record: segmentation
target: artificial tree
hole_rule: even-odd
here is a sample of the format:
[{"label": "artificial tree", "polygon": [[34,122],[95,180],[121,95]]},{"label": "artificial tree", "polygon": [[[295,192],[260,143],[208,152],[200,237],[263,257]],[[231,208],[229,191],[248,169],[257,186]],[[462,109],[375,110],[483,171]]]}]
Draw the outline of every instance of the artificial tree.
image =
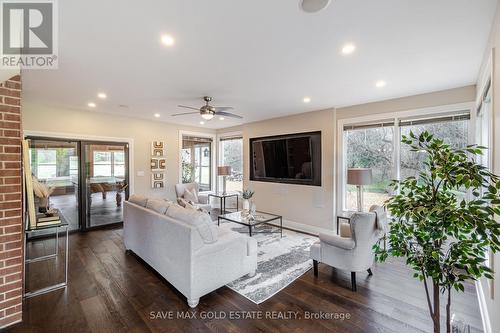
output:
[{"label": "artificial tree", "polygon": [[411,132],[409,137],[403,136],[402,142],[410,146],[412,151],[426,154],[424,165],[417,178],[413,177],[390,183],[396,194],[386,202],[386,206],[393,218],[387,235],[388,247],[382,247],[380,242],[374,246],[377,261],[385,261],[389,255],[397,257],[406,257],[406,263],[416,271],[414,277],[420,279],[424,284],[429,311],[432,319],[435,333],[441,331],[440,296],[446,297],[446,331],[451,333],[451,290],[464,291],[464,281],[484,278],[493,279],[493,272],[485,263],[488,250],[495,252],[500,249],[500,224],[494,219],[500,215],[500,182],[498,177],[476,162],[477,156],[482,154],[484,147],[472,145],[464,149],[454,149],[429,133],[424,132],[417,136]]}]

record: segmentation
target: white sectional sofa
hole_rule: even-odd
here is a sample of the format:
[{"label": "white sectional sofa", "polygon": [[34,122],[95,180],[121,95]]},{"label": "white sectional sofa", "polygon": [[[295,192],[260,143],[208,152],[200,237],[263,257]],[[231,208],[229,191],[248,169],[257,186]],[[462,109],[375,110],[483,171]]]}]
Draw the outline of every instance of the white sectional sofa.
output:
[{"label": "white sectional sofa", "polygon": [[147,263],[159,273],[186,297],[190,307],[196,307],[199,302],[199,298],[247,274],[254,276],[257,266],[257,246],[256,241],[246,235],[231,231],[221,229],[212,222],[208,214],[193,210],[184,208],[165,200],[149,199],[139,196],[131,196],[130,200],[124,204],[124,241],[126,249],[132,251]]}]

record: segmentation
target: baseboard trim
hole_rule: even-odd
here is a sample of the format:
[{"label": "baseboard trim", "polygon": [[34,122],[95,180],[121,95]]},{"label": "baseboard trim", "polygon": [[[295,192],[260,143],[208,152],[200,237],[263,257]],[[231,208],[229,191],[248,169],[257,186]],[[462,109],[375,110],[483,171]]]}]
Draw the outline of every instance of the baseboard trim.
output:
[{"label": "baseboard trim", "polygon": [[485,296],[481,281],[477,280],[476,282],[475,280],[476,289],[480,310],[483,326],[484,332],[487,333],[492,333],[491,324],[490,320]]}]

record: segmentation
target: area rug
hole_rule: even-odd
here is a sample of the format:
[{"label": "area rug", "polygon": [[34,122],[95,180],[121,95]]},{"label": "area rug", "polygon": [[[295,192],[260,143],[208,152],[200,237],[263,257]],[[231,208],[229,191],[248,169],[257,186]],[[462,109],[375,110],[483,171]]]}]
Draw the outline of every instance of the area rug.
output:
[{"label": "area rug", "polygon": [[[309,247],[319,239],[316,237],[283,229],[283,236],[281,239],[279,233],[258,233],[268,231],[279,231],[279,229],[268,225],[257,226],[253,235],[258,244],[258,262],[256,274],[254,277],[245,276],[226,285],[231,289],[257,304],[261,303],[268,299],[283,289],[312,268],[312,261],[309,256]],[[222,222],[221,227],[230,229],[237,232],[248,233],[248,228],[240,225],[228,222]]]}]

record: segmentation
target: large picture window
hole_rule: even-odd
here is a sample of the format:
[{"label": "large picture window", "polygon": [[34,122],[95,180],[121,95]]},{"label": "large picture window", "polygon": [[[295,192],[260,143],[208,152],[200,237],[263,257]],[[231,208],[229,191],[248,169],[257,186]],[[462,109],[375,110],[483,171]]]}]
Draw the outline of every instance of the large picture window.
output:
[{"label": "large picture window", "polygon": [[[424,153],[412,151],[408,146],[400,144],[402,135],[408,136],[412,131],[417,136],[425,130],[442,139],[453,148],[464,148],[468,145],[470,113],[467,111],[452,114],[413,118],[398,118],[377,122],[344,125],[343,141],[344,145],[343,171],[344,175],[342,179],[344,192],[342,196],[343,210],[356,210],[357,206],[355,186],[346,184],[346,179],[345,175],[348,168],[368,168],[372,169],[373,180],[372,184],[363,187],[364,205],[363,210],[367,211],[372,204],[382,205],[392,194],[389,185],[392,179],[404,179],[411,176],[418,178],[418,174],[425,166],[423,162],[425,158]],[[462,191],[464,198],[466,193]]]},{"label": "large picture window", "polygon": [[[224,166],[231,166],[231,175],[227,176],[226,183],[226,189],[228,192],[239,191],[243,191],[243,140],[241,136],[234,137],[226,137],[220,139],[220,158],[219,165]],[[219,184],[219,188],[222,188],[222,184]]]}]

